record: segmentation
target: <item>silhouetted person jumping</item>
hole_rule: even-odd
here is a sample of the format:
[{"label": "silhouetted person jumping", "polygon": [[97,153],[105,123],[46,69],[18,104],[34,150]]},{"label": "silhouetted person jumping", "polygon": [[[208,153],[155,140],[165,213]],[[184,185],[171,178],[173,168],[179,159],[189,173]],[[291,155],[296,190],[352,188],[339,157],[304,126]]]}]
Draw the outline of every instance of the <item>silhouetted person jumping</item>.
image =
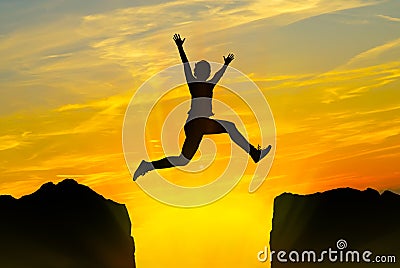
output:
[{"label": "silhouetted person jumping", "polygon": [[193,75],[186,55],[183,48],[184,38],[183,41],[178,33],[172,37],[176,44],[184,66],[184,71],[191,96],[191,107],[188,113],[188,117],[184,126],[185,138],[180,156],[169,156],[159,160],[150,162],[143,160],[138,167],[133,176],[134,181],[140,176],[154,169],[161,169],[179,166],[184,166],[188,164],[196,152],[204,135],[209,134],[213,134],[228,133],[231,139],[239,146],[250,155],[254,162],[257,163],[268,154],[271,149],[271,144],[264,149],[256,148],[248,142],[238,130],[233,122],[213,119],[209,118],[215,114],[212,111],[212,104],[213,90],[215,86],[221,78],[230,63],[234,58],[233,53],[224,58],[224,65],[211,79],[207,81],[210,75],[211,70],[210,65],[207,61],[203,60],[196,62]]}]

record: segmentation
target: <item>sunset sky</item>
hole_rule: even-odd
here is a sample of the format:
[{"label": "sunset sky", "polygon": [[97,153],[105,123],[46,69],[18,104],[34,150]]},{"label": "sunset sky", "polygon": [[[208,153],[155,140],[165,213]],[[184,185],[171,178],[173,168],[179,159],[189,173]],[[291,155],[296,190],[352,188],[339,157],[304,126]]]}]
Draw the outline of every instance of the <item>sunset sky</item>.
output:
[{"label": "sunset sky", "polygon": [[[46,182],[73,178],[108,198],[127,205],[133,225],[132,232],[137,247],[136,258],[138,267],[268,267],[257,261],[257,253],[268,244],[274,197],[284,192],[304,194],[340,187],[387,189],[400,193],[400,2],[396,0],[363,0],[179,1],[86,1],[68,0],[8,1],[0,0],[0,194],[10,194],[17,197],[31,193]],[[236,56],[231,65],[251,78],[262,91],[273,113],[276,127],[276,152],[271,171],[260,189],[254,193],[248,193],[249,176],[245,176],[229,194],[217,202],[197,208],[178,208],[163,204],[146,195],[132,180],[123,155],[122,130],[124,115],[130,100],[142,83],[160,71],[180,63],[179,55],[172,39],[174,32],[186,37],[185,47],[189,60],[206,60],[223,63],[223,56],[232,51]],[[190,186],[208,182],[208,176],[194,174],[177,180]],[[226,156],[229,139],[223,135],[214,139],[218,156]],[[244,120],[251,142],[256,143],[256,131],[250,125],[252,120]],[[210,165],[210,176],[225,165],[223,161]],[[214,93],[215,99],[227,100],[221,88]],[[240,116],[247,113],[245,105],[239,105],[235,111]],[[167,177],[183,174],[176,170],[163,171]],[[167,110],[159,109],[160,118],[165,118]],[[249,171],[256,166],[249,162]],[[154,127],[154,134],[162,130]],[[186,98],[184,93],[175,98]]]}]

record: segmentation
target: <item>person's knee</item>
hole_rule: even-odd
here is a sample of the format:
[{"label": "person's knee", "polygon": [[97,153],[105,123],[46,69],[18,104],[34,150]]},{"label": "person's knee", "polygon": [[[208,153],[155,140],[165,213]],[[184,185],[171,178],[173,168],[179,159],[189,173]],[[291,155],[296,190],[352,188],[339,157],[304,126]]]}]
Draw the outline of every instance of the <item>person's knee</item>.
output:
[{"label": "person's knee", "polygon": [[178,159],[177,164],[179,166],[184,166],[186,165],[190,162],[191,158],[188,158],[183,155],[183,154],[181,154]]}]

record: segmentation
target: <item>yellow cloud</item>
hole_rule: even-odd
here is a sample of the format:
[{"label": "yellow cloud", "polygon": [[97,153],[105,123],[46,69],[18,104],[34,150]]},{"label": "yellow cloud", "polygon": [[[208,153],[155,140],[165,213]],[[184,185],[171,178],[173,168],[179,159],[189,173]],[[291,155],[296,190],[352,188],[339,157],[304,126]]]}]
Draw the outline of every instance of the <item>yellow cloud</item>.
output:
[{"label": "yellow cloud", "polygon": [[[114,10],[106,13],[85,16],[79,31],[82,35],[95,40],[90,45],[96,50],[100,58],[109,60],[122,65],[132,70],[137,76],[143,73],[153,74],[170,65],[178,62],[176,53],[170,54],[175,49],[171,39],[172,31],[184,33],[190,33],[191,47],[187,51],[197,59],[213,51],[216,47],[221,46],[221,40],[214,40],[217,36],[212,33],[217,33],[256,21],[284,14],[290,14],[291,20],[283,22],[285,24],[292,23],[297,20],[339,10],[375,4],[377,2],[351,1],[320,1],[310,0],[301,2],[295,1],[257,1],[228,4],[224,1],[196,1],[192,2],[176,1],[167,3]],[[158,14],[169,14],[162,16]]]},{"label": "yellow cloud", "polygon": [[389,21],[398,22],[400,22],[400,18],[393,17],[385,15],[377,15],[377,17],[379,17]]},{"label": "yellow cloud", "polygon": [[26,143],[22,141],[20,136],[10,135],[6,135],[4,136],[0,136],[0,151],[5,150],[12,149],[24,143]]},{"label": "yellow cloud", "polygon": [[361,53],[355,56],[347,62],[344,66],[338,68],[341,69],[348,69],[351,65],[351,67],[358,66],[365,66],[365,62],[376,60],[380,57],[379,56],[388,51],[400,47],[400,38],[393,40],[384,44],[380,45],[368,50]]}]

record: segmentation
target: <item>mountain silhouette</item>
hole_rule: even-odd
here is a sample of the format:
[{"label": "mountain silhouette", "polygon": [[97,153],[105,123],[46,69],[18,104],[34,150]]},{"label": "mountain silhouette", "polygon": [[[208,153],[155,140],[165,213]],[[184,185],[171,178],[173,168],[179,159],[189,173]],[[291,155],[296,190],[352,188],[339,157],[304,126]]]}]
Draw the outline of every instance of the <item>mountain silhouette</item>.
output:
[{"label": "mountain silhouette", "polygon": [[96,267],[130,268],[135,267],[134,254],[134,243],[131,234],[131,224],[127,210],[125,206],[104,198],[86,186],[82,185],[71,179],[67,179],[57,184],[47,183],[41,186],[39,190],[32,194],[16,199],[11,196],[0,196],[0,267],[15,268],[29,267],[34,268],[71,268]]},{"label": "mountain silhouette", "polygon": [[[363,191],[347,188],[342,188],[325,192],[302,196],[294,194],[285,193],[275,198],[272,228],[270,235],[270,249],[275,252],[272,258],[272,268],[289,267],[398,267],[400,260],[400,196],[387,190],[381,194],[375,190],[369,189]],[[302,251],[315,251],[320,262],[308,261],[308,255],[303,255],[306,262],[302,262]],[[332,255],[332,261],[328,257],[328,251],[321,260],[321,252],[330,249],[337,252]],[[285,257],[278,260],[277,255],[278,251],[286,251]],[[369,250],[372,254],[366,253],[366,259],[372,261],[369,263],[364,261],[361,254]],[[298,260],[293,252],[291,261],[288,255],[292,251],[300,252]],[[359,251],[359,261],[354,255],[354,260],[350,251]],[[335,254],[338,258],[333,262]],[[397,263],[393,263],[393,255]],[[280,261],[286,259],[287,263]]]}]

